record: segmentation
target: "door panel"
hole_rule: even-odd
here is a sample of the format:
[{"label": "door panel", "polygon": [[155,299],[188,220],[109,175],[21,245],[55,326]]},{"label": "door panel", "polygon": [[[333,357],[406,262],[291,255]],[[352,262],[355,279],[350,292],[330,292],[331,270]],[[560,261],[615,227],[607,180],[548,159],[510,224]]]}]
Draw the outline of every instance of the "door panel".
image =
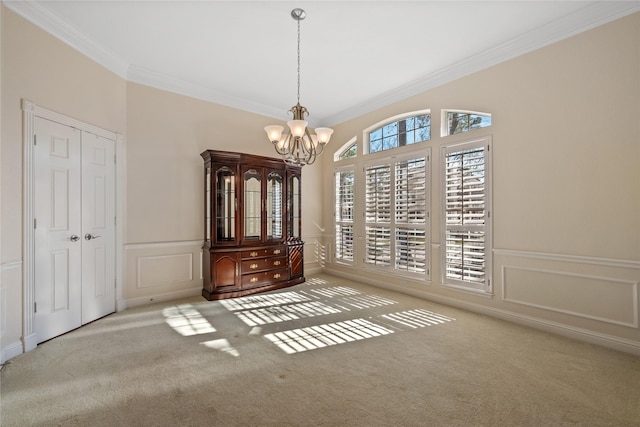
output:
[{"label": "door panel", "polygon": [[34,237],[36,310],[35,323],[39,343],[80,326],[81,322],[81,256],[82,246],[81,237],[80,197],[81,193],[80,180],[80,131],[43,119],[36,119],[34,124],[38,142],[34,148],[34,172],[35,184],[34,216],[36,220]]},{"label": "door panel", "polygon": [[115,311],[115,182],[114,141],[84,132],[82,134],[82,256],[83,260],[82,271],[82,324],[87,323]]}]

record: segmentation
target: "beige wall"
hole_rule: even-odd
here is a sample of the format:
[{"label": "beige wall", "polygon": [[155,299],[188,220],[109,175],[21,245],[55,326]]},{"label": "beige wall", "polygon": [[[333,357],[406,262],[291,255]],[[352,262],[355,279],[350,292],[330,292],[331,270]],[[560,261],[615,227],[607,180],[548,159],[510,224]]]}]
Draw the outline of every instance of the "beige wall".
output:
[{"label": "beige wall", "polygon": [[[203,163],[200,153],[207,149],[234,151],[276,157],[276,152],[266,138],[263,128],[274,121],[270,118],[136,84],[127,84],[127,187],[126,280],[124,296],[130,306],[150,301],[201,293],[201,259],[200,250],[203,232]],[[307,242],[305,265],[308,270],[318,266],[314,261],[314,243],[318,229],[313,225],[322,223],[322,211],[319,207],[320,198],[305,195],[320,194],[319,181],[316,175],[321,169],[318,165],[306,166],[303,171],[303,216],[304,220],[303,237]]]},{"label": "beige wall", "polygon": [[[640,126],[637,119],[640,115],[640,14],[634,15],[338,125],[329,150],[334,149],[372,124],[393,115],[422,108],[433,109],[433,155],[437,166],[438,149],[445,141],[438,137],[440,108],[461,108],[493,112],[494,210],[494,283],[495,295],[491,300],[441,288],[438,281],[439,189],[434,187],[432,283],[409,282],[402,290],[520,321],[525,320],[558,332],[568,332],[633,351],[640,348],[638,325],[626,325],[637,318],[637,282],[640,278]],[[25,98],[45,108],[125,135],[125,151],[121,161],[124,202],[122,264],[122,307],[200,292],[200,247],[202,220],[202,165],[199,153],[209,148],[274,156],[261,128],[273,119],[124,81],[2,6],[0,197],[1,272],[0,299],[3,359],[17,351],[22,331],[22,131],[20,101]],[[303,207],[306,272],[325,266],[336,273],[369,279],[375,283],[398,287],[398,280],[369,274],[360,267],[350,270],[331,264],[333,202],[332,153],[326,153],[317,164],[303,169]]]},{"label": "beige wall", "polygon": [[0,261],[1,268],[0,299],[3,322],[2,359],[12,355],[21,350],[23,312],[22,287],[23,268],[22,223],[22,193],[23,156],[21,99],[27,99],[41,106],[91,124],[117,132],[124,132],[126,125],[126,86],[124,81],[79,53],[24,20],[2,5],[2,83],[1,176],[0,201],[2,221],[0,225],[1,240]]},{"label": "beige wall", "polygon": [[[369,273],[359,264],[354,271],[329,262],[330,271],[378,280],[387,286],[568,333],[604,339],[640,353],[637,283],[640,278],[640,92],[640,13],[627,17],[418,95],[337,126],[334,135],[335,149],[355,135],[362,142],[362,130],[385,118],[406,112],[427,108],[432,110],[432,141],[425,145],[432,147],[434,179],[438,176],[441,145],[481,135],[492,135],[494,256],[493,273],[495,295],[491,298],[474,296],[440,286],[440,193],[439,180],[435,179],[432,186],[432,279],[429,283],[409,281],[408,286],[400,286],[400,279],[385,278]],[[493,125],[489,128],[444,138],[440,137],[440,109],[458,108],[492,113]],[[323,159],[324,186],[331,189],[333,161],[330,156]],[[333,192],[324,192],[325,218],[330,218]],[[332,236],[327,235],[327,247],[332,248]]]}]

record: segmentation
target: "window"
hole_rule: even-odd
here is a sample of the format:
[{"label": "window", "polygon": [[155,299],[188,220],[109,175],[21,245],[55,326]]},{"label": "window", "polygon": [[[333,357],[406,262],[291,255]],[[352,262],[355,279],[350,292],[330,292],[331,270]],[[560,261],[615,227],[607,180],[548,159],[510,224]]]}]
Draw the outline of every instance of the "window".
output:
[{"label": "window", "polygon": [[374,153],[425,141],[430,140],[431,125],[429,112],[421,114],[403,118],[373,129],[368,134],[368,141],[369,153]]},{"label": "window", "polygon": [[339,161],[344,160],[353,159],[357,157],[357,141],[356,137],[354,137],[346,143],[341,147],[334,153],[334,161]]},{"label": "window", "polygon": [[429,155],[423,151],[421,156],[413,155],[368,165],[365,170],[365,263],[372,267],[411,274],[428,275],[428,256],[427,245],[428,239],[429,206],[428,199],[429,177],[428,169]]},{"label": "window", "polygon": [[352,263],[354,258],[354,227],[355,173],[353,169],[336,170],[335,177],[335,225],[336,229],[335,238],[335,256],[336,260]]},{"label": "window", "polygon": [[357,143],[353,143],[351,146],[344,151],[342,153],[339,157],[340,160],[348,159],[353,158],[357,156]]},{"label": "window", "polygon": [[443,110],[442,125],[442,136],[452,135],[469,131],[475,129],[491,126],[492,122],[490,114],[478,112],[455,110]]},{"label": "window", "polygon": [[489,137],[442,148],[443,218],[444,225],[442,241],[444,245],[442,264],[443,283],[462,287],[490,292],[491,288],[489,269],[491,265],[490,258],[490,200],[489,195],[490,159],[489,155],[490,145]]}]

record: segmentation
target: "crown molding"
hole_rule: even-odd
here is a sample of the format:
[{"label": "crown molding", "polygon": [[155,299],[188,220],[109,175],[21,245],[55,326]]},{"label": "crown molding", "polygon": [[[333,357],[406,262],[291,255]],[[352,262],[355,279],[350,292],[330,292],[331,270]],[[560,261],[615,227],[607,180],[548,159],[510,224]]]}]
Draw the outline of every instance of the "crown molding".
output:
[{"label": "crown molding", "polygon": [[404,85],[367,100],[335,114],[324,118],[322,122],[323,126],[334,126],[343,122],[450,82],[562,40],[631,14],[640,11],[640,1],[602,1],[594,3],[573,14],[564,17],[528,32],[495,47],[484,51]]},{"label": "crown molding", "polygon": [[126,75],[129,64],[124,60],[86,36],[47,9],[38,2],[28,1],[11,1],[3,0],[3,3],[6,7],[43,30],[47,32],[122,78],[126,78]]},{"label": "crown molding", "polygon": [[[335,114],[318,119],[309,125],[316,126],[332,126],[437,87],[457,79],[572,36],[633,13],[640,11],[640,0],[632,1],[597,1],[575,13],[566,16],[515,38],[494,48],[484,51],[404,85],[376,96]],[[109,51],[90,39],[37,2],[2,0],[4,5],[11,10],[127,81],[133,82],[250,112],[282,120],[283,113],[281,109],[231,95],[133,65]]]},{"label": "crown molding", "polygon": [[281,118],[283,115],[283,110],[274,107],[224,93],[216,90],[179,79],[158,72],[134,65],[130,65],[127,75],[128,81],[190,97],[238,109],[244,111],[250,112],[274,118]]}]

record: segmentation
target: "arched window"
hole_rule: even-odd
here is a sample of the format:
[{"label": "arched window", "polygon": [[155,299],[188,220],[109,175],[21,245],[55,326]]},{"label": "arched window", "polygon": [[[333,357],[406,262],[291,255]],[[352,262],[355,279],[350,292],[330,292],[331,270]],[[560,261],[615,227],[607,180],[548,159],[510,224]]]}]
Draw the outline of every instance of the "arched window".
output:
[{"label": "arched window", "polygon": [[382,123],[377,124],[364,131],[365,137],[367,144],[368,153],[374,153],[430,140],[431,136],[431,131],[430,110],[414,112],[391,118]]},{"label": "arched window", "polygon": [[334,161],[338,161],[347,159],[351,159],[357,157],[357,141],[356,137],[354,137],[341,147],[334,155]]}]

